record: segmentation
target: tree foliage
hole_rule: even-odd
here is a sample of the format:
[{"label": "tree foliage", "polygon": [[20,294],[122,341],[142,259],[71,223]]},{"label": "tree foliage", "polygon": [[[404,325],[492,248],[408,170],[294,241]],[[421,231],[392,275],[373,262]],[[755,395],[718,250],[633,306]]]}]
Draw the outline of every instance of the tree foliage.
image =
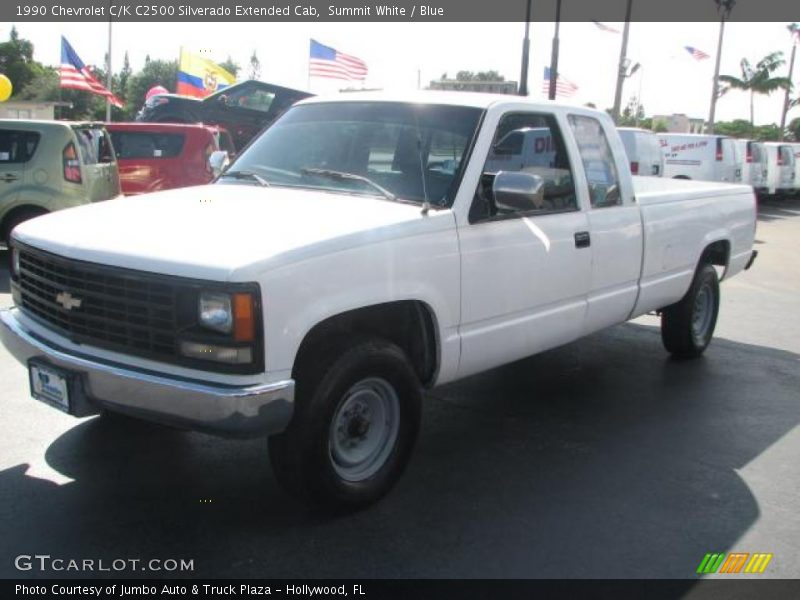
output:
[{"label": "tree foliage", "polygon": [[219,66],[223,68],[230,73],[235,76],[237,76],[240,69],[239,63],[234,62],[229,55],[224,62],[219,63]]},{"label": "tree foliage", "polygon": [[13,87],[13,95],[17,97],[42,71],[43,67],[33,59],[34,46],[30,41],[20,38],[15,27],[12,27],[9,40],[0,44],[0,71],[11,80]]},{"label": "tree foliage", "polygon": [[787,127],[787,134],[786,139],[789,141],[800,142],[800,117],[792,119]]},{"label": "tree foliage", "polygon": [[249,60],[248,79],[259,80],[261,75],[261,66],[260,61],[257,56],[255,49],[252,55]]},{"label": "tree foliage", "polygon": [[779,89],[786,89],[791,87],[791,82],[788,77],[775,77],[771,75],[785,63],[782,52],[773,52],[764,57],[753,67],[746,57],[740,61],[741,76],[727,75],[720,75],[718,80],[724,84],[721,90],[721,96],[733,88],[750,93],[750,129],[754,131],[754,99],[756,94],[768,95]]},{"label": "tree foliage", "polygon": [[623,110],[620,117],[619,126],[631,127],[632,126],[642,125],[642,122],[645,118],[645,111],[644,107],[636,96],[632,96]]},{"label": "tree foliage", "polygon": [[777,141],[779,138],[779,126],[775,124],[757,126],[753,127],[751,123],[744,119],[737,119],[729,122],[717,122],[715,125],[715,133],[741,139],[752,139],[760,141]]},{"label": "tree foliage", "polygon": [[124,118],[133,118],[138,110],[143,106],[147,91],[154,86],[162,86],[171,92],[175,92],[178,69],[178,60],[167,61],[150,59],[144,66],[141,71],[131,75],[126,87]]}]

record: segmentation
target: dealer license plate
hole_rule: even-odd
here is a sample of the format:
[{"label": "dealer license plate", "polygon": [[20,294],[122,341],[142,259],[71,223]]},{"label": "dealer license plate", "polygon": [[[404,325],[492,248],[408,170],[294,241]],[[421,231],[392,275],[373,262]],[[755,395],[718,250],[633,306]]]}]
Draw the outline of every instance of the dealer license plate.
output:
[{"label": "dealer license plate", "polygon": [[31,391],[33,397],[65,412],[70,412],[70,403],[68,379],[69,375],[64,372],[43,364],[31,362],[29,365],[29,372]]}]

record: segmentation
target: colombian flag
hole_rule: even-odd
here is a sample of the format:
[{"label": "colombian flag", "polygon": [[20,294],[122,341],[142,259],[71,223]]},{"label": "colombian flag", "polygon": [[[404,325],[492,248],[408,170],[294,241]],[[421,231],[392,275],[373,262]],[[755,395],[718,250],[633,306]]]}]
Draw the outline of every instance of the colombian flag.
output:
[{"label": "colombian flag", "polygon": [[230,73],[212,61],[199,55],[187,51],[181,48],[176,92],[183,95],[202,98],[228,86],[235,82],[235,76]]}]

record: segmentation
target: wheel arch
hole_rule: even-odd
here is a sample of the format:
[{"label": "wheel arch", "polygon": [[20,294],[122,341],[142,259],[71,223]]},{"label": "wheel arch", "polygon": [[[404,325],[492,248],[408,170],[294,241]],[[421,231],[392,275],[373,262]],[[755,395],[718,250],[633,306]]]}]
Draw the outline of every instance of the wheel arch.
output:
[{"label": "wheel arch", "polygon": [[704,244],[704,248],[697,263],[697,268],[699,268],[704,264],[709,264],[723,268],[723,272],[720,280],[724,279],[729,268],[731,251],[731,241],[726,237],[720,236],[715,239],[711,238],[705,240]]},{"label": "wheel arch", "polygon": [[405,353],[423,385],[430,386],[436,380],[441,362],[441,346],[436,316],[429,304],[419,300],[397,300],[348,310],[326,318],[313,326],[303,337],[293,361],[292,376],[296,378],[299,367],[326,347],[326,341],[344,336],[355,336],[372,335],[390,341],[402,349]]},{"label": "wheel arch", "polygon": [[37,204],[26,203],[17,205],[6,213],[0,221],[0,241],[8,243],[10,234],[11,225],[17,217],[23,214],[33,214],[31,218],[49,213],[49,209]]}]

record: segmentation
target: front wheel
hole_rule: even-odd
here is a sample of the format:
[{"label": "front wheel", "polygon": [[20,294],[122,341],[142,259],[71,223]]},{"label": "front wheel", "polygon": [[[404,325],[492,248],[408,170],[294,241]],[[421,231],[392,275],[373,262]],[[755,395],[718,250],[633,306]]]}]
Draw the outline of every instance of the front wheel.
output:
[{"label": "front wheel", "polygon": [[393,344],[379,339],[368,339],[330,350],[298,373],[295,415],[286,431],[269,439],[270,458],[276,478],[288,490],[317,506],[337,510],[352,510],[371,504],[387,493],[400,477],[410,457],[419,429],[421,406],[421,392],[418,378],[402,350]]},{"label": "front wheel", "polygon": [[717,272],[711,264],[703,264],[698,268],[689,290],[680,301],[662,310],[661,323],[662,340],[667,351],[677,358],[694,358],[701,355],[712,339],[718,315],[720,295]]}]

